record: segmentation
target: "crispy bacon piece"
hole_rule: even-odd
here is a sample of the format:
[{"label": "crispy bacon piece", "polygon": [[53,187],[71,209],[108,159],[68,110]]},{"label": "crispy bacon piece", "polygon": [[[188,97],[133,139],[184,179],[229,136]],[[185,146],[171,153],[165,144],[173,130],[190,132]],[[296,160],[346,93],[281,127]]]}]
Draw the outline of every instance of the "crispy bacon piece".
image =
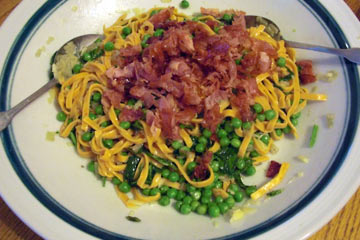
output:
[{"label": "crispy bacon piece", "polygon": [[114,90],[108,89],[106,90],[105,90],[103,94],[102,103],[106,109],[110,108],[110,107],[109,103],[115,107],[116,108],[120,109],[121,107],[121,102],[123,102],[125,98],[123,93]]},{"label": "crispy bacon piece", "polygon": [[149,20],[155,27],[156,29],[158,25],[165,22],[169,19],[171,15],[174,10],[174,7],[169,7],[171,8],[167,8],[163,9],[158,13],[152,16]]},{"label": "crispy bacon piece", "polygon": [[[271,45],[264,41],[251,38],[245,26],[245,12],[230,10],[221,12],[213,9],[201,9],[203,14],[209,14],[218,18],[227,13],[233,17],[232,25],[224,25],[218,33],[210,36],[208,31],[202,25],[195,21],[177,22],[169,19],[175,8],[166,8],[151,17],[149,21],[157,28],[160,27],[165,30],[163,36],[151,37],[148,41],[148,46],[142,50],[141,45],[115,50],[111,60],[118,67],[113,67],[107,70],[106,75],[109,89],[105,91],[103,100],[105,112],[111,104],[120,109],[120,103],[132,98],[141,100],[147,109],[146,119],[154,134],[159,127],[164,137],[171,139],[179,139],[179,123],[189,123],[196,114],[204,114],[202,125],[214,132],[217,126],[223,119],[219,105],[221,100],[228,100],[238,108],[238,117],[245,121],[253,120],[255,116],[250,107],[254,103],[254,99],[258,92],[257,83],[253,76],[270,70],[272,61],[277,58],[277,53]],[[125,112],[121,118],[129,120],[138,118],[141,114]],[[209,20],[205,23],[212,28],[217,27],[217,22]],[[304,68],[303,79],[307,77],[307,68]],[[237,66],[235,60],[241,59]]]},{"label": "crispy bacon piece", "polygon": [[120,122],[124,121],[128,121],[132,122],[141,119],[144,115],[144,113],[139,109],[135,109],[126,107],[124,108],[123,108],[119,116],[119,120]]},{"label": "crispy bacon piece", "polygon": [[220,108],[218,103],[217,103],[210,109],[206,109],[204,114],[204,118],[203,125],[207,128],[214,133],[216,130],[218,124],[221,123],[224,117],[223,116],[220,112]]},{"label": "crispy bacon piece", "polygon": [[161,97],[159,101],[159,109],[158,107],[159,114],[161,121],[161,127],[165,137],[171,139],[180,139],[179,130],[179,128],[176,123],[176,105],[175,101],[172,96],[173,95],[169,95],[166,97]]},{"label": "crispy bacon piece", "polygon": [[157,101],[155,98],[156,94],[155,91],[153,91],[143,86],[135,86],[131,88],[129,92],[132,96],[143,101],[146,107],[149,108],[154,105],[157,105]]},{"label": "crispy bacon piece", "polygon": [[272,160],[270,163],[269,167],[266,173],[266,177],[271,178],[275,177],[278,173],[280,169],[281,165],[281,164],[277,162]]},{"label": "crispy bacon piece", "polygon": [[208,177],[209,173],[208,167],[212,159],[213,152],[208,151],[198,160],[198,164],[195,168],[193,173],[193,177],[200,180],[204,180]]},{"label": "crispy bacon piece", "polygon": [[313,64],[311,60],[301,60],[296,63],[300,68],[299,75],[301,83],[302,84],[306,84],[311,83],[316,81],[316,77],[314,73],[313,72]]},{"label": "crispy bacon piece", "polygon": [[192,108],[186,108],[185,110],[177,112],[175,116],[176,117],[176,121],[182,123],[188,123],[194,118],[196,114],[196,110]]}]

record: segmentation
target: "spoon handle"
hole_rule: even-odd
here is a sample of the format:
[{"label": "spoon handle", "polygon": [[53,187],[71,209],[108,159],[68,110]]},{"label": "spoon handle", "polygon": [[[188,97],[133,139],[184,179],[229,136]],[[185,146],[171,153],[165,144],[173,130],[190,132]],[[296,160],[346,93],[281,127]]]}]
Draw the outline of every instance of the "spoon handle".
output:
[{"label": "spoon handle", "polygon": [[7,127],[11,121],[14,116],[23,109],[29,104],[53,87],[57,84],[58,81],[56,79],[52,79],[52,80],[48,82],[35,92],[12,108],[4,112],[0,112],[0,131],[1,131]]},{"label": "spoon handle", "polygon": [[360,48],[355,48],[343,49],[333,48],[315,45],[290,41],[285,41],[287,47],[297,48],[310,50],[322,52],[336,55],[341,56],[346,58],[350,61],[355,63],[360,64]]}]

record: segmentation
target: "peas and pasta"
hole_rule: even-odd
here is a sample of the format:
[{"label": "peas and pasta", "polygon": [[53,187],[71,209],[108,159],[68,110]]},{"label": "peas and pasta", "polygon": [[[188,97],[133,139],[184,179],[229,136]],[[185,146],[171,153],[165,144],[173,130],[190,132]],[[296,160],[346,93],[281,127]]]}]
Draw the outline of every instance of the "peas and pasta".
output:
[{"label": "peas and pasta", "polygon": [[[311,93],[301,84],[315,81],[311,61],[296,61],[294,49],[286,48],[284,41],[277,41],[267,34],[263,25],[246,29],[245,12],[233,10],[220,11],[202,8],[199,16],[186,16],[173,7],[163,8],[154,8],[142,14],[129,18],[124,13],[111,27],[104,27],[104,37],[96,41],[92,49],[85,52],[72,67],[72,76],[58,79],[61,85],[58,96],[58,103],[61,109],[57,116],[58,120],[63,122],[59,136],[70,138],[79,155],[90,159],[87,169],[101,178],[104,184],[108,181],[112,183],[119,198],[128,208],[136,208],[146,203],[157,202],[162,206],[168,206],[173,201],[176,210],[183,214],[195,213],[215,217],[227,212],[246,198],[258,199],[265,195],[274,196],[282,192],[274,189],[283,179],[289,167],[288,163],[271,162],[267,174],[270,179],[264,186],[246,186],[241,178],[257,174],[257,166],[270,160],[269,154],[275,141],[280,140],[286,134],[298,135],[297,128],[301,114],[308,101],[326,100],[326,95]],[[187,0],[180,3],[182,8],[190,7]]]}]

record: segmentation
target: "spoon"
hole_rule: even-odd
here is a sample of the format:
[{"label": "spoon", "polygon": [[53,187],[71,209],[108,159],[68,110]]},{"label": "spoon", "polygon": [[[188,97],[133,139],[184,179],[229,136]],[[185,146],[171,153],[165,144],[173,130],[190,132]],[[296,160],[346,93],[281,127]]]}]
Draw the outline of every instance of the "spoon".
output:
[{"label": "spoon", "polygon": [[360,64],[360,48],[353,48],[345,49],[333,48],[304,43],[297,42],[285,40],[282,36],[279,27],[275,23],[268,19],[263,17],[251,15],[245,16],[246,24],[246,28],[252,27],[256,27],[260,25],[265,25],[265,31],[276,40],[284,40],[287,47],[311,50],[331,54],[337,55],[345,58],[354,63]]},{"label": "spoon", "polygon": [[[36,99],[56,85],[58,81],[55,77],[48,82],[28,97],[22,101],[12,108],[4,112],[0,112],[0,131],[4,130],[8,126],[15,115]],[[65,43],[56,53],[54,59],[55,66],[59,58],[58,56],[65,54],[65,46],[71,42],[75,44],[76,48],[75,56],[79,57],[82,50],[92,44],[97,39],[102,37],[102,35],[96,34],[89,34],[85,35],[79,36]]]}]

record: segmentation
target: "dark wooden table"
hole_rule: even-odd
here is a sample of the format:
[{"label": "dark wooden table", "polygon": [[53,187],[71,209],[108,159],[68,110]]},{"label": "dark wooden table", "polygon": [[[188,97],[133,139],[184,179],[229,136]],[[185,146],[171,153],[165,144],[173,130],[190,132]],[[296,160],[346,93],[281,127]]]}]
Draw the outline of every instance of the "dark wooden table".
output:
[{"label": "dark wooden table", "polygon": [[[350,200],[347,204],[331,221],[309,239],[311,240],[360,240],[360,187],[359,189]],[[0,239],[15,240],[40,240],[41,238],[37,235],[17,218],[0,197]],[[0,25],[21,0],[0,0]],[[345,1],[357,16],[360,20],[360,0],[345,0]]]}]

